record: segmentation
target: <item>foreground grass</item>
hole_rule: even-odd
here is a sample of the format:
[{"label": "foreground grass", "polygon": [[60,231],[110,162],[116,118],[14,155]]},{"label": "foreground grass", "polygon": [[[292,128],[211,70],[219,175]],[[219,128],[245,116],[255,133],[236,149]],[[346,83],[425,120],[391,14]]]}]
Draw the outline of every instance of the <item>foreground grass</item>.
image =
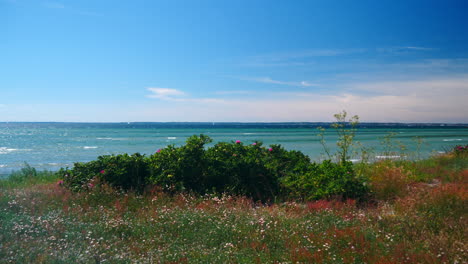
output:
[{"label": "foreground grass", "polygon": [[0,182],[0,263],[264,263],[468,263],[468,246],[465,241],[468,234],[467,212],[468,204],[467,184],[468,174],[466,158],[446,156],[418,162],[380,162],[359,169],[368,176],[373,193],[367,202],[337,201],[292,202],[269,205],[257,204],[246,198],[226,196],[197,196],[186,194],[169,195],[155,189],[149,190],[143,195],[132,193],[123,193],[98,183],[90,192],[73,193],[57,184],[58,179],[52,174],[44,172],[41,176],[29,177],[19,173],[16,178]]}]

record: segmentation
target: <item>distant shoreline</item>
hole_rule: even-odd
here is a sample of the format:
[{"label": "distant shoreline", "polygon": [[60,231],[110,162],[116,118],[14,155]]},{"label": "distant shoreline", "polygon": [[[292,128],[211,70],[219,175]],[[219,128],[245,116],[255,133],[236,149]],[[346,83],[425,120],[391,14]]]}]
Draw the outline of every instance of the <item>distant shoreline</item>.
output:
[{"label": "distant shoreline", "polygon": [[[335,122],[0,122],[0,128],[16,128],[25,126],[30,127],[46,127],[51,126],[59,128],[87,127],[94,128],[314,128],[321,127],[328,128]],[[363,122],[356,127],[361,128],[444,128],[468,128],[468,123],[411,123],[383,122]]]}]

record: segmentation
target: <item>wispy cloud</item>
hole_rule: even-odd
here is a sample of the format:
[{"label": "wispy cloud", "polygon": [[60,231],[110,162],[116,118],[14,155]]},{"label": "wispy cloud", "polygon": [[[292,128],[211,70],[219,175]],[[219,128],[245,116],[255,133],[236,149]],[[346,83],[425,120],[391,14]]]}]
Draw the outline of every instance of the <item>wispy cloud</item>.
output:
[{"label": "wispy cloud", "polygon": [[318,86],[318,84],[307,82],[309,81],[285,81],[275,80],[269,77],[244,77],[239,79],[243,80],[252,81],[261,83],[276,84],[283,85],[294,86],[305,87]]},{"label": "wispy cloud", "polygon": [[435,78],[427,78],[423,80],[397,81],[385,81],[361,83],[356,83],[349,86],[356,92],[363,91],[372,92],[376,94],[384,95],[407,96],[415,95],[423,97],[442,98],[449,96],[464,97],[465,99],[468,95],[468,76],[455,77]]},{"label": "wispy cloud", "polygon": [[308,50],[302,50],[281,52],[271,53],[248,57],[242,65],[246,66],[261,67],[291,66],[305,66],[309,65],[314,64],[313,59],[323,57],[334,57],[357,53],[361,53],[366,51],[366,49],[312,49]]},{"label": "wispy cloud", "polygon": [[146,97],[150,98],[161,99],[159,100],[178,102],[186,102],[207,103],[221,103],[225,101],[223,99],[213,98],[195,98],[191,97],[187,94],[184,92],[180,90],[169,88],[148,88],[146,89],[152,93],[146,96]]},{"label": "wispy cloud", "polygon": [[176,89],[166,88],[148,88],[146,89],[152,93],[146,96],[149,98],[155,98],[165,100],[173,100],[177,98],[178,97],[186,95],[185,93],[181,91]]},{"label": "wispy cloud", "polygon": [[390,47],[376,48],[377,52],[382,53],[387,53],[394,54],[398,55],[413,52],[427,52],[437,50],[434,48],[427,47],[413,46],[398,46],[394,47]]},{"label": "wispy cloud", "polygon": [[[145,113],[148,119],[153,118],[155,120],[216,121],[331,121],[333,114],[342,109],[346,109],[351,113],[360,115],[364,121],[399,122],[468,122],[465,104],[468,93],[468,80],[468,76],[413,80],[407,81],[371,81],[355,83],[343,83],[340,87],[347,87],[334,92],[325,94],[318,91],[308,92],[289,91],[275,92],[269,92],[267,96],[252,96],[246,97],[241,93],[232,92],[232,96],[220,98],[193,98],[178,90],[148,90],[155,94],[154,98],[175,102],[183,102],[183,104],[169,104],[163,110],[159,109],[148,108]],[[218,91],[219,97],[222,97],[222,93]],[[244,91],[254,93],[256,91]]]},{"label": "wispy cloud", "polygon": [[220,95],[250,95],[256,93],[258,93],[258,91],[250,90],[223,90],[221,91],[216,91],[215,94]]}]

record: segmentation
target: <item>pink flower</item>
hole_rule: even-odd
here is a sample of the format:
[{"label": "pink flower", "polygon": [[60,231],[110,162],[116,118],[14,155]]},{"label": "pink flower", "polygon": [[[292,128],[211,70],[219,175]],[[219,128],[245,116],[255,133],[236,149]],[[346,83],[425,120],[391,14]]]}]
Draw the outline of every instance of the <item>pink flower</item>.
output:
[{"label": "pink flower", "polygon": [[59,180],[57,183],[58,186],[62,186],[63,184],[63,180]]},{"label": "pink flower", "polygon": [[270,152],[274,150],[271,148],[269,148],[268,151],[270,151]]},{"label": "pink flower", "polygon": [[101,170],[100,173],[103,174],[105,173],[105,170]]},{"label": "pink flower", "polygon": [[88,183],[88,185],[86,185],[90,188],[93,188],[94,186],[94,184],[92,183]]},{"label": "pink flower", "polygon": [[232,156],[236,157],[237,155],[238,154],[233,154]]},{"label": "pink flower", "polygon": [[254,146],[256,146],[258,144],[255,142],[251,144]]},{"label": "pink flower", "polygon": [[240,144],[242,142],[240,140],[236,140],[235,142],[236,144]]},{"label": "pink flower", "polygon": [[161,151],[161,149],[159,149],[155,152],[158,153],[162,152]]}]

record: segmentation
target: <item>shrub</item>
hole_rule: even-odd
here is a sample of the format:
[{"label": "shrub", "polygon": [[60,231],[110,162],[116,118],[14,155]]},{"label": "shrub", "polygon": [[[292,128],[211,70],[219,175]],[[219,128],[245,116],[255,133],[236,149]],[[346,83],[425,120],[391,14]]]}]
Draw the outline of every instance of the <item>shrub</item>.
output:
[{"label": "shrub", "polygon": [[147,161],[144,156],[139,153],[131,155],[126,154],[105,156],[98,157],[98,161],[102,166],[99,172],[99,178],[114,187],[122,188],[123,190],[134,189],[141,191],[144,187],[146,183],[145,180],[148,174],[148,168]]},{"label": "shrub", "polygon": [[144,155],[137,153],[130,155],[126,154],[116,155],[111,155],[99,156],[97,160],[84,163],[75,163],[73,169],[62,169],[57,173],[64,178],[64,185],[75,191],[89,187],[88,184],[94,177],[101,181],[105,182],[114,187],[121,188],[125,190],[134,189],[140,191],[143,189],[146,183],[145,180],[148,174],[148,165]]},{"label": "shrub", "polygon": [[207,158],[208,166],[206,172],[206,183],[217,192],[226,192],[249,196],[256,200],[271,200],[282,194],[281,190],[280,179],[290,174],[293,174],[305,167],[310,162],[309,158],[300,152],[296,151],[288,151],[278,145],[274,145],[269,148],[262,147],[262,143],[260,142],[245,146],[240,142],[233,143],[219,143],[207,151]]},{"label": "shrub", "polygon": [[176,191],[191,190],[197,192],[202,192],[206,189],[205,182],[203,178],[205,166],[206,168],[205,152],[204,145],[213,141],[209,137],[204,135],[196,136],[195,135],[188,138],[185,146],[177,147],[171,145],[157,152],[150,156],[149,161],[150,168],[149,181],[150,183],[162,186],[166,190]]},{"label": "shrub", "polygon": [[126,190],[130,189],[143,190],[146,184],[154,184],[169,192],[189,191],[201,194],[212,193],[226,193],[247,196],[255,200],[272,201],[279,197],[296,197],[309,200],[340,196],[344,198],[354,198],[361,197],[367,190],[362,181],[355,175],[352,164],[348,162],[337,164],[327,161],[319,165],[310,162],[309,157],[298,151],[287,151],[279,145],[273,145],[268,148],[263,147],[261,141],[250,145],[245,145],[239,141],[229,143],[221,142],[206,150],[205,145],[213,140],[207,136],[201,135],[188,137],[185,145],[178,147],[172,145],[160,150],[148,157],[138,154],[130,155],[126,154],[107,156],[100,156],[97,160],[85,163],[75,163],[74,169],[61,169],[59,175],[64,176],[64,185],[74,190],[88,189],[100,182]]},{"label": "shrub", "polygon": [[314,200],[335,197],[339,197],[343,199],[354,198],[361,198],[367,193],[368,189],[363,178],[356,176],[351,162],[346,162],[338,164],[333,163],[329,160],[325,160],[322,164],[310,163],[305,174],[296,174],[285,178],[283,182],[290,194],[295,198],[299,198],[307,200]]}]

